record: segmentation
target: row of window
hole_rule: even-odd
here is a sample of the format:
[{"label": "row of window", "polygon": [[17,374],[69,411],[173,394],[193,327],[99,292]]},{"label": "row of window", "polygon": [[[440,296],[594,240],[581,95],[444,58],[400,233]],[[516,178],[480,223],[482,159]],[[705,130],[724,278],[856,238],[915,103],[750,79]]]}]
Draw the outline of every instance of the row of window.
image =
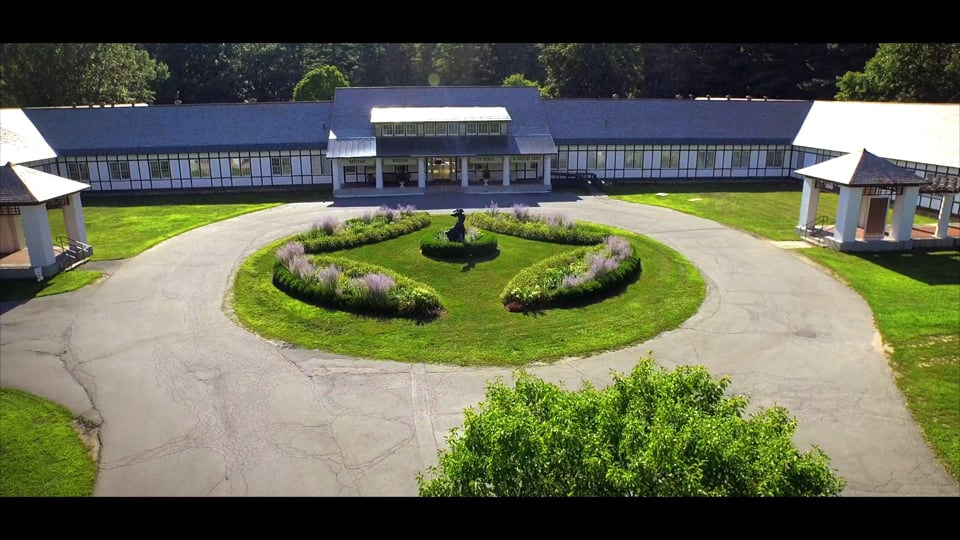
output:
[{"label": "row of window", "polygon": [[[195,158],[189,160],[191,178],[208,178],[212,176],[211,160],[207,158]],[[172,179],[170,160],[149,160],[150,179]],[[292,174],[292,164],[290,156],[270,157],[271,175],[276,176],[288,176]],[[247,177],[252,176],[251,158],[243,157],[241,158],[229,158],[231,175],[235,177]],[[131,180],[130,163],[126,161],[110,161],[108,165],[110,180]],[[82,162],[67,162],[68,178],[79,181],[90,181],[89,164]],[[53,169],[48,166],[49,172]]]},{"label": "row of window", "polygon": [[[587,150],[585,168],[591,170],[608,168],[607,163],[608,152],[612,156],[612,150]],[[628,149],[623,151],[623,169],[644,169],[644,149]],[[696,150],[696,169],[712,169],[717,167],[717,150]],[[679,169],[680,163],[680,150],[666,150],[660,150],[660,169]],[[739,169],[749,167],[752,150],[746,149],[731,150],[731,159],[730,168]],[[784,167],[785,150],[766,150],[766,167],[771,168]],[[560,164],[567,164],[571,150],[561,150],[559,156]]]},{"label": "row of window", "polygon": [[376,125],[376,136],[392,137],[409,136],[462,136],[485,135],[502,135],[505,131],[505,126],[500,122],[428,122],[424,123],[386,123]]}]

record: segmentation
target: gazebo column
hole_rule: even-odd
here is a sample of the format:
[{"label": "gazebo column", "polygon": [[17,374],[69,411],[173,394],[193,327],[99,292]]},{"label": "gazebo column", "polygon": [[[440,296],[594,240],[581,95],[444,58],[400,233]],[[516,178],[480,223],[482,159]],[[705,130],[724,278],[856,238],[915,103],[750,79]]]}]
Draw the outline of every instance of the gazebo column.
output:
[{"label": "gazebo column", "polygon": [[383,183],[383,159],[378,156],[375,160],[375,179],[376,181],[375,186],[377,190],[382,190],[384,186]]},{"label": "gazebo column", "polygon": [[460,160],[460,175],[461,187],[467,187],[469,182],[468,167],[469,163],[467,157],[462,157]]},{"label": "gazebo column", "polygon": [[800,212],[798,227],[804,231],[815,222],[817,215],[819,195],[820,190],[816,186],[815,178],[805,177],[803,182]]},{"label": "gazebo column", "polygon": [[898,194],[894,202],[890,239],[896,241],[907,241],[911,239],[914,221],[919,194],[919,186],[903,186],[903,193]]},{"label": "gazebo column", "polygon": [[503,156],[503,186],[510,186],[510,156]]},{"label": "gazebo column", "polygon": [[0,215],[0,253],[10,253],[18,251],[25,247],[25,240],[20,215],[7,214],[5,215]]},{"label": "gazebo column", "polygon": [[418,160],[418,188],[426,188],[426,158],[421,156]]},{"label": "gazebo column", "polygon": [[544,155],[543,158],[543,167],[542,165],[544,185],[549,187],[551,184],[551,173],[550,160],[549,156]]},{"label": "gazebo column", "polygon": [[956,193],[944,193],[942,196],[937,225],[935,236],[938,238],[947,238],[948,236],[949,223],[951,215],[951,210],[956,197]]},{"label": "gazebo column", "polygon": [[47,210],[45,204],[21,206],[21,215],[31,267],[47,267],[55,263],[52,239]]},{"label": "gazebo column", "polygon": [[332,187],[333,191],[337,191],[341,188],[343,181],[343,167],[341,159],[332,159]]},{"label": "gazebo column", "polygon": [[88,244],[87,236],[80,194],[79,192],[68,196],[68,203],[62,207],[67,235],[69,239]]},{"label": "gazebo column", "polygon": [[834,239],[840,242],[852,242],[856,240],[857,224],[859,216],[859,210],[862,199],[863,188],[859,187],[840,186],[840,190],[835,232]]}]

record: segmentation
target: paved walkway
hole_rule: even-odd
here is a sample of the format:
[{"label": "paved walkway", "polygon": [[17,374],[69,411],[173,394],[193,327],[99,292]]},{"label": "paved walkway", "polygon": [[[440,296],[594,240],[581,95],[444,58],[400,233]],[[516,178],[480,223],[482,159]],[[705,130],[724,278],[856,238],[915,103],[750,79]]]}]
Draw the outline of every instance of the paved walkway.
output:
[{"label": "paved walkway", "polygon": [[[213,224],[181,235],[110,268],[108,278],[73,293],[0,306],[0,384],[37,393],[101,423],[101,465],[95,496],[192,496],[215,495],[286,496],[416,496],[416,475],[432,465],[448,431],[462,422],[464,408],[481,402],[485,384],[495,376],[509,377],[509,370],[413,364],[346,358],[324,352],[280,347],[242,330],[231,318],[225,296],[239,263],[267,242],[302,230],[321,215],[349,216],[385,201],[362,199],[322,203],[291,204]],[[865,301],[797,253],[706,220],[663,209],[606,199],[558,193],[498,199],[501,207],[519,202],[643,233],[682,252],[702,271],[708,286],[706,302],[682,327],[633,348],[530,368],[535,375],[576,388],[585,380],[606,385],[611,369],[626,373],[649,350],[667,368],[683,363],[703,364],[716,376],[730,375],[732,391],[749,395],[753,407],[783,405],[799,420],[795,441],[801,448],[820,445],[849,485],[844,495],[959,495],[958,485],[933,458],[895,385]],[[490,196],[430,196],[411,200],[387,199],[389,205],[412,202],[420,209],[481,208],[490,202]]]}]

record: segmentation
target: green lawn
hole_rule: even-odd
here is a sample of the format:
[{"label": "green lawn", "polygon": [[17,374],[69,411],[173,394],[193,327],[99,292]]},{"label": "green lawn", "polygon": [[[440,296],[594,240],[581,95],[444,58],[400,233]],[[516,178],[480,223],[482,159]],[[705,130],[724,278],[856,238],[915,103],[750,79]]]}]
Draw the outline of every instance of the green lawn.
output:
[{"label": "green lawn", "polygon": [[96,464],[85,445],[71,425],[73,416],[67,409],[59,405],[18,390],[4,388],[0,390],[0,497],[67,497],[88,496],[92,494],[96,475]]},{"label": "green lawn", "polygon": [[[656,184],[611,184],[605,190],[611,197],[631,202],[666,207],[726,224],[762,237],[777,241],[798,239],[794,229],[798,225],[801,197],[801,181],[770,181],[761,183],[731,183],[718,187],[714,184],[695,182]],[[818,216],[826,216],[828,225],[834,223],[837,211],[838,195],[831,193],[820,193],[818,201]],[[937,218],[926,212],[918,213],[914,223],[920,224],[935,223]]]},{"label": "green lawn", "polygon": [[[811,248],[797,251],[824,266],[859,293],[870,305],[878,328],[891,352],[888,359],[909,407],[933,449],[954,477],[960,479],[960,251],[894,253],[863,255],[846,254],[823,248]],[[712,185],[702,184],[618,185],[609,190],[612,197],[628,201],[667,207],[716,221],[774,240],[797,239],[793,231],[799,212],[800,198],[799,181],[757,185]],[[831,194],[820,194],[818,215],[835,216],[837,197]],[[932,214],[918,214],[917,224],[935,222]],[[657,196],[657,192],[667,193],[667,197]]]},{"label": "green lawn", "polygon": [[[640,278],[621,292],[585,307],[547,310],[536,314],[509,313],[498,298],[504,286],[519,270],[549,256],[577,247],[534,241],[498,234],[500,253],[495,259],[473,263],[443,262],[425,257],[419,253],[420,232],[387,241],[331,254],[381,265],[433,287],[439,293],[447,314],[430,322],[368,317],[316,307],[294,299],[277,289],[270,281],[275,249],[285,241],[281,240],[261,249],[241,265],[234,284],[233,304],[240,323],[267,338],[346,355],[378,359],[470,365],[520,366],[536,361],[548,361],[570,356],[587,355],[644,341],[679,324],[694,314],[705,297],[705,284],[694,267],[676,252],[647,238],[618,230],[637,244],[643,264]],[[435,216],[428,230],[452,227],[455,221],[451,216]]]},{"label": "green lawn", "polygon": [[[155,195],[88,196],[83,198],[84,212],[89,244],[94,248],[93,260],[109,260],[129,258],[167,239],[198,227],[244,214],[292,202],[331,200],[330,188],[319,188],[315,191],[248,192],[215,194]],[[49,210],[51,229],[54,238],[66,234],[62,209]]]}]

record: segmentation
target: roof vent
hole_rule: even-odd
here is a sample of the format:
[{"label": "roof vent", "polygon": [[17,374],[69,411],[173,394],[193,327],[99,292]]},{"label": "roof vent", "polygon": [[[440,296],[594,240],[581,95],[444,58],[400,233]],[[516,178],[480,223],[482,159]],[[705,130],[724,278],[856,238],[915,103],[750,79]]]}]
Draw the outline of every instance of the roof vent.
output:
[{"label": "roof vent", "polygon": [[748,101],[752,101],[752,95],[746,95],[746,100]]},{"label": "roof vent", "polygon": [[725,96],[727,101],[730,101],[732,97],[732,96],[728,94],[728,95]]}]

